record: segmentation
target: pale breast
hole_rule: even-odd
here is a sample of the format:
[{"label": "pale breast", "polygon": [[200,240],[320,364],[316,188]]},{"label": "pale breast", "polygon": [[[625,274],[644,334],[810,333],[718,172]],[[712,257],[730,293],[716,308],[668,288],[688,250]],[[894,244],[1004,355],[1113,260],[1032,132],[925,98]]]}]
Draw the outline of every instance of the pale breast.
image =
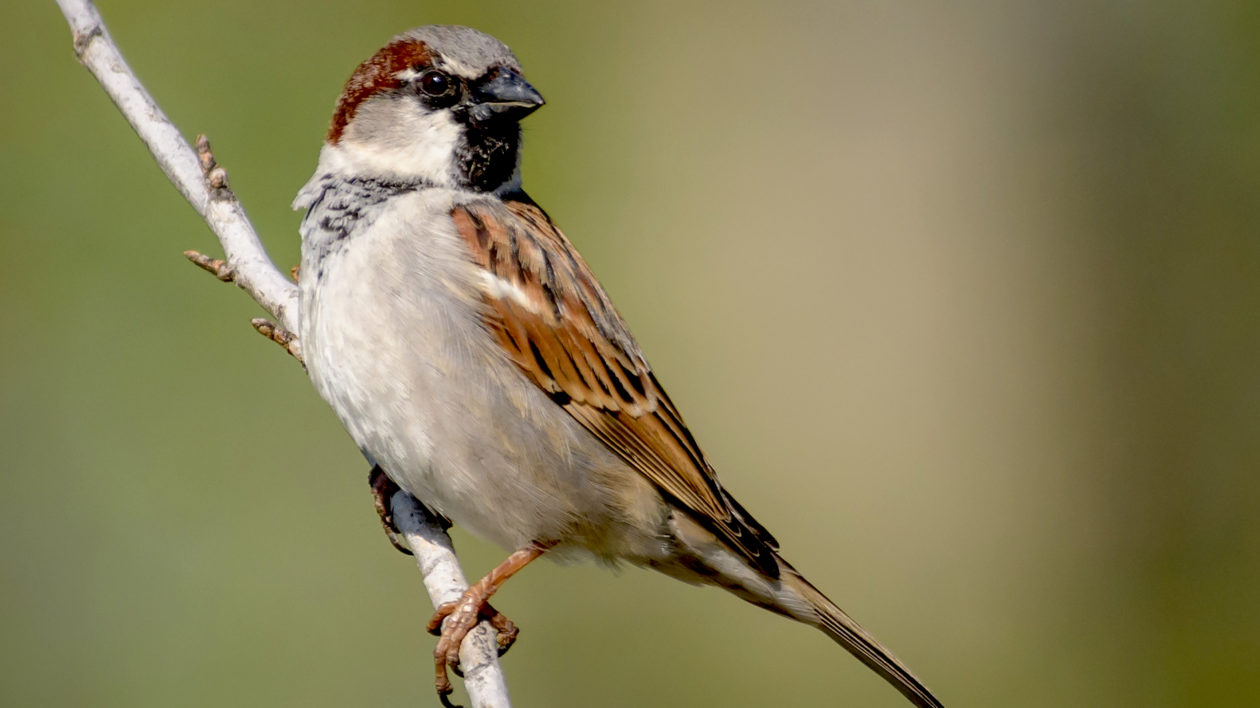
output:
[{"label": "pale breast", "polygon": [[318,391],[328,401],[363,451],[407,490],[459,524],[509,549],[537,539],[575,539],[595,547],[609,542],[594,537],[627,525],[624,497],[656,493],[517,370],[483,324],[476,270],[448,218],[455,192],[428,190],[391,197],[369,223],[354,225],[344,237],[320,232],[317,206],[304,223],[301,336],[308,369]]}]

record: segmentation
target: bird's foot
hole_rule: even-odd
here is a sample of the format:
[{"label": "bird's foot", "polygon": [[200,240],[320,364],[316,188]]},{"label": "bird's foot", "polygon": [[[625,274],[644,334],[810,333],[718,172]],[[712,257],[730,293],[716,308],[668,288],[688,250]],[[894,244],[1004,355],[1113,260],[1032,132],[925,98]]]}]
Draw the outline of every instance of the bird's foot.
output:
[{"label": "bird's foot", "polygon": [[512,621],[489,604],[488,595],[480,585],[474,585],[461,596],[459,600],[441,605],[427,625],[427,630],[440,638],[434,651],[435,669],[435,685],[439,695],[447,695],[453,690],[447,672],[447,666],[461,677],[459,651],[464,639],[480,620],[487,620],[497,632],[498,655],[502,656],[516,640],[520,631]]},{"label": "bird's foot", "polygon": [[427,625],[428,632],[441,636],[434,651],[435,669],[435,685],[439,695],[444,697],[453,691],[447,672],[448,665],[462,677],[459,666],[459,650],[464,639],[480,619],[486,619],[498,632],[498,654],[503,655],[520,634],[516,626],[487,602],[506,580],[553,546],[556,542],[534,542],[524,548],[517,550],[480,580],[469,587],[456,602],[442,604]]},{"label": "bird's foot", "polygon": [[399,551],[408,555],[412,555],[412,551],[403,543],[398,529],[394,522],[391,509],[391,499],[396,492],[400,491],[400,487],[389,478],[379,466],[374,466],[369,474],[369,483],[375,507],[386,535],[391,544]]}]

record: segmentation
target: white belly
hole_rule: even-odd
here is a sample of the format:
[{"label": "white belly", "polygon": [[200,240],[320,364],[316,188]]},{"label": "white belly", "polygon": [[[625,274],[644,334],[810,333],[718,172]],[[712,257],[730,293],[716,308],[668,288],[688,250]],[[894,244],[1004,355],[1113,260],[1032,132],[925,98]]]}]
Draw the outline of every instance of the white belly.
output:
[{"label": "white belly", "polygon": [[328,401],[365,454],[406,490],[453,521],[506,548],[518,548],[533,540],[564,540],[605,555],[623,555],[642,540],[607,538],[612,529],[626,530],[628,508],[656,495],[647,484],[520,373],[480,324],[478,295],[472,283],[476,271],[447,218],[448,208],[431,195],[414,194],[395,198],[371,226],[351,235],[319,263],[303,261],[301,337],[305,361],[317,391]]}]

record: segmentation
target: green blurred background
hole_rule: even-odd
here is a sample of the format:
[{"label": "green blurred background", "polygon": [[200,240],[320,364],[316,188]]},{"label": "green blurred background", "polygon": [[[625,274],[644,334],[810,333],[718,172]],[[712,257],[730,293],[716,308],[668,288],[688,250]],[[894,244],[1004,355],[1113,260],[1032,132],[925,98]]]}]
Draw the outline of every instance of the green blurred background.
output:
[{"label": "green blurred background", "polygon": [[[782,541],[788,557],[907,661],[949,706],[1179,706],[1260,705],[1260,2],[962,2],[928,8],[889,3],[270,2],[163,3],[117,0],[101,8],[130,63],[187,136],[206,131],[278,264],[298,261],[297,215],[287,205],[312,169],[335,98],[353,67],[397,31],[430,21],[472,24],[509,42],[550,104],[527,121],[526,185],[568,231],[620,306],[729,487]],[[54,3],[25,0],[0,10],[0,361],[0,703],[17,706],[432,705],[428,609],[415,568],[386,544],[368,500],[363,460],[293,361],[248,328],[256,306],[182,260],[182,249],[219,250],[72,53],[69,33]],[[497,603],[524,628],[505,664],[517,706],[903,706],[897,694],[820,635],[713,591],[692,588],[647,572],[542,564],[513,579]],[[458,531],[454,535],[469,575],[480,575],[504,554]]]}]

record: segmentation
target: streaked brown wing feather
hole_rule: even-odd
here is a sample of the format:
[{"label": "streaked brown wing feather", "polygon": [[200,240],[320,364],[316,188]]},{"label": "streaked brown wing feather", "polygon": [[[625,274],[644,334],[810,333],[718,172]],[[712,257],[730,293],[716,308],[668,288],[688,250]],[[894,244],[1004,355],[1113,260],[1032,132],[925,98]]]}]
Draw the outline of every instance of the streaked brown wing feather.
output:
[{"label": "streaked brown wing feather", "polygon": [[518,367],[572,416],[621,457],[767,573],[777,575],[779,569],[769,550],[777,546],[773,538],[722,490],[713,471],[671,401],[656,380],[632,335],[581,257],[540,208],[522,195],[522,199],[503,202],[482,201],[458,206],[452,212],[453,220],[485,276],[484,294],[490,315],[487,323]]}]

